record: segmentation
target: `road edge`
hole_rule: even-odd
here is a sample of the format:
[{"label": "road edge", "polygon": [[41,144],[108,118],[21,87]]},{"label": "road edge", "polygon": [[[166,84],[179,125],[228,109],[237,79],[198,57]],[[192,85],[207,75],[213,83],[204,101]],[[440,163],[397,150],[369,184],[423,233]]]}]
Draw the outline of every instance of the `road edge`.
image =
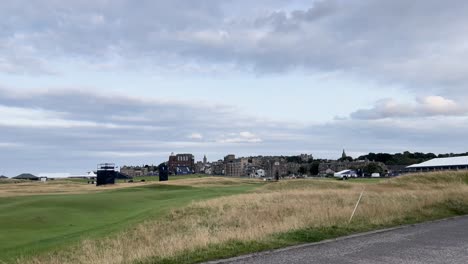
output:
[{"label": "road edge", "polygon": [[225,259],[203,262],[200,264],[219,264],[226,263],[264,256],[270,254],[283,252],[291,250],[300,249],[341,241],[378,234],[384,233],[396,230],[404,229],[417,226],[421,226],[436,223],[456,220],[462,218],[467,218],[468,215],[461,215],[463,216],[458,216],[447,218],[418,223],[398,226],[382,229],[360,233],[350,235],[336,238],[332,239],[327,239],[322,241],[310,243],[296,245],[278,249],[263,251],[240,256]]}]

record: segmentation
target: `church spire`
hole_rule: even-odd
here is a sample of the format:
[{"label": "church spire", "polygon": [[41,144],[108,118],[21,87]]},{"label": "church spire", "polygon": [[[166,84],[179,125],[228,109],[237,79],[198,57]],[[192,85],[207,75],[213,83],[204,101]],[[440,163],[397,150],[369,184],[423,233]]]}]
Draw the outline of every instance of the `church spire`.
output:
[{"label": "church spire", "polygon": [[342,157],[343,159],[347,158],[346,151],[345,153],[345,149],[343,149]]}]

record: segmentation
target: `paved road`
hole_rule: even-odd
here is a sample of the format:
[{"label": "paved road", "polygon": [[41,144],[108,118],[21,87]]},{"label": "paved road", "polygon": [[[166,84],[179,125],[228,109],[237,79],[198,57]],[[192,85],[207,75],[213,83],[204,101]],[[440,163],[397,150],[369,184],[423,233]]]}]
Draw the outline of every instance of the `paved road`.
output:
[{"label": "paved road", "polygon": [[397,263],[414,264],[451,263],[468,264],[468,216],[453,219],[396,229],[384,232],[352,237],[330,242],[301,246],[267,253],[243,257],[223,262],[224,263],[241,264],[280,264],[285,263],[292,264],[315,263],[360,263],[367,264],[386,263],[393,264]]}]

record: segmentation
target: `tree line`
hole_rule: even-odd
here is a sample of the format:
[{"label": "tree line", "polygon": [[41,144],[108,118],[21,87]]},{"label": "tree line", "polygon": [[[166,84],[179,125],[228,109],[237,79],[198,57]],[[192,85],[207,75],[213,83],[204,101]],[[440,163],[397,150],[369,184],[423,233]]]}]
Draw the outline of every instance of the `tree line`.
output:
[{"label": "tree line", "polygon": [[468,156],[468,152],[466,153],[460,153],[454,154],[456,153],[441,154],[437,155],[433,153],[425,153],[417,152],[413,153],[406,151],[402,153],[391,154],[387,153],[371,153],[359,157],[358,160],[364,160],[366,159],[370,161],[381,162],[387,165],[410,165],[420,163],[436,158],[442,158],[464,156]]}]

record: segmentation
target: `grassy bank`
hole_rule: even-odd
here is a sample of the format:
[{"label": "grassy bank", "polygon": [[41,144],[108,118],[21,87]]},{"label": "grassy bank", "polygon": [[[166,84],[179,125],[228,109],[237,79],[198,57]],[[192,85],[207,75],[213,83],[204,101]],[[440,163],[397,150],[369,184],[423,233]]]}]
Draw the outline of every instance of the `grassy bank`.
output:
[{"label": "grassy bank", "polygon": [[[29,263],[192,263],[292,245],[307,242],[312,242],[353,233],[404,224],[442,218],[457,215],[468,214],[468,173],[441,173],[409,176],[373,183],[353,183],[337,181],[307,180],[284,181],[279,183],[268,183],[259,188],[255,192],[195,202],[181,209],[174,209],[166,216],[156,221],[147,221],[113,237],[105,239],[83,241],[80,246],[54,254],[35,258]],[[353,221],[348,225],[348,221],[357,200],[365,187],[364,196]],[[197,184],[207,189],[211,182],[202,178],[186,184]],[[219,179],[225,185],[233,184],[235,180]]]},{"label": "grassy bank", "polygon": [[[5,260],[8,264],[20,256],[29,257],[54,250],[59,251],[84,239],[97,239],[128,228],[149,219],[158,219],[168,215],[171,210],[185,206],[192,202],[222,196],[242,193],[253,189],[255,185],[239,183],[226,186],[220,185],[207,188],[165,184],[148,184],[143,186],[111,190],[104,190],[99,192],[78,194],[67,194],[16,196],[2,197],[0,201],[0,263]],[[56,183],[49,185],[29,183],[23,187],[30,192],[40,193],[44,190],[55,192]],[[87,185],[68,184],[59,186],[63,188],[70,188],[74,191],[90,187]]]}]

